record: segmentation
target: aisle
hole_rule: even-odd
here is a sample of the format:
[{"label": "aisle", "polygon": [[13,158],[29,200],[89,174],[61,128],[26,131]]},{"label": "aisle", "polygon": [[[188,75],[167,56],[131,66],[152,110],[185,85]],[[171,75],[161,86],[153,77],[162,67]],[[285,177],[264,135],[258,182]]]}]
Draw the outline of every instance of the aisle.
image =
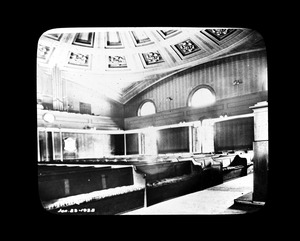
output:
[{"label": "aisle", "polygon": [[234,204],[234,199],[253,191],[253,174],[246,175],[247,176],[235,179],[213,187],[200,191],[165,201],[148,207],[135,210],[122,214],[125,215],[152,215],[185,214],[240,214],[258,210],[258,207],[247,207]]}]

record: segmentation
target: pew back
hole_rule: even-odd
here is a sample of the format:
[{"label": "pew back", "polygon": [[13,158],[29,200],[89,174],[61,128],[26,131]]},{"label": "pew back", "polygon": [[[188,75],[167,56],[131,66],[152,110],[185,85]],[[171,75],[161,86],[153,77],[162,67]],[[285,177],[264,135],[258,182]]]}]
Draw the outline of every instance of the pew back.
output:
[{"label": "pew back", "polygon": [[136,170],[140,173],[146,174],[146,179],[147,183],[151,183],[155,181],[167,178],[170,178],[179,176],[188,175],[192,173],[192,162],[188,161],[179,161],[177,162],[172,162],[156,163],[140,165],[136,165]]},{"label": "pew back", "polygon": [[132,167],[113,168],[107,167],[103,168],[83,167],[71,167],[67,168],[67,170],[64,166],[61,170],[54,170],[46,172],[44,167],[43,172],[38,172],[43,174],[39,175],[38,180],[38,186],[40,199],[43,201],[47,201],[64,197],[96,191],[111,188],[122,186],[133,185],[133,178]]}]

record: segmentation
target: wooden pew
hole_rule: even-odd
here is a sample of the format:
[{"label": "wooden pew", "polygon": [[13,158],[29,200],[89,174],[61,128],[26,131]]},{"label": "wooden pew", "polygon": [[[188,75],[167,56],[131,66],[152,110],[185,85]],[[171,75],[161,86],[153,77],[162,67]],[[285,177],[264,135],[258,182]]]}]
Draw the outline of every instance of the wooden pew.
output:
[{"label": "wooden pew", "polygon": [[203,189],[220,184],[223,182],[222,173],[222,164],[218,162],[215,162],[211,155],[195,155],[193,156],[194,162],[195,162],[201,165],[203,171],[202,176],[203,181],[202,182],[202,187]]},{"label": "wooden pew", "polygon": [[[40,198],[42,202],[43,207],[50,212],[60,214],[93,215],[109,215],[127,211],[144,206],[144,195],[145,183],[142,175],[135,173],[132,166],[118,168],[105,167],[99,168],[87,167],[75,169],[71,168],[69,173],[65,170],[54,173],[49,173],[39,176],[39,182],[38,180]],[[91,212],[84,212],[89,209]]]},{"label": "wooden pew", "polygon": [[177,197],[183,195],[200,190],[201,191],[203,179],[202,181],[201,168],[199,167],[195,167],[191,161],[179,161],[175,162],[167,162],[138,165],[135,166],[136,171],[145,175],[146,183],[146,206],[149,206],[171,198]]},{"label": "wooden pew", "polygon": [[[184,157],[172,157],[172,159],[164,158],[163,161],[159,159],[149,162],[145,160],[139,160],[130,166],[125,166],[121,168],[114,168],[108,167],[96,168],[90,167],[70,168],[70,163],[68,164],[70,172],[66,173],[67,167],[63,165],[63,169],[54,173],[43,171],[43,175],[39,177],[40,196],[44,207],[51,212],[60,214],[89,215],[104,215],[117,214],[141,207],[145,206],[149,206],[165,200],[201,190],[212,185],[219,184],[220,168],[220,163],[212,163],[207,159],[202,159],[203,165],[192,158]],[[114,180],[122,183],[115,183],[113,186],[109,180]],[[57,170],[56,166],[49,169]],[[120,172],[126,170],[126,175]]]},{"label": "wooden pew", "polygon": [[[38,169],[38,175],[41,176],[48,176],[61,174],[68,173],[83,171],[88,171],[92,169],[94,169],[94,167],[86,166],[87,167],[73,166],[49,166],[47,167],[43,166],[39,166]],[[112,168],[108,166],[105,167],[101,167],[102,169],[105,168]]]},{"label": "wooden pew", "polygon": [[247,158],[243,157],[241,157],[237,154],[231,154],[229,155],[223,155],[218,157],[214,157],[214,161],[219,162],[222,164],[222,170],[223,182],[226,181],[236,178],[244,176],[246,176],[248,173],[253,164],[252,163],[247,161]]},{"label": "wooden pew", "polygon": [[54,163],[76,164],[89,164],[87,165],[93,164],[97,164],[116,165],[133,165],[143,163],[145,163],[146,164],[150,162],[146,159],[139,157],[125,157],[127,158],[121,157],[104,157],[100,158],[88,158],[68,159],[62,161],[64,162],[58,161],[51,162]]}]

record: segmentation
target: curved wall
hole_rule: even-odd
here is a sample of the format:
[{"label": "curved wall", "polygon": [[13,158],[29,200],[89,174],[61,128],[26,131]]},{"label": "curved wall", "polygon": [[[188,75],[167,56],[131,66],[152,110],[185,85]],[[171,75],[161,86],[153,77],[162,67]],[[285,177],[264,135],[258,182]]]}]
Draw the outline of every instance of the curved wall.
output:
[{"label": "curved wall", "polygon": [[[214,118],[218,116],[223,112],[233,115],[239,114],[252,113],[249,107],[254,104],[260,101],[267,100],[268,93],[267,86],[267,63],[266,50],[261,51],[255,51],[224,58],[185,70],[157,83],[141,93],[124,105],[124,121],[125,129],[141,128],[153,125],[154,126],[178,123],[182,121],[191,121],[198,120],[203,115],[210,118]],[[214,89],[216,96],[216,102],[212,106],[203,108],[193,108],[187,106],[189,94],[197,85],[208,85]],[[136,117],[137,110],[141,102],[146,99],[150,99],[155,103],[157,112],[156,114],[143,117]],[[243,83],[236,85],[232,84],[238,79]],[[173,101],[167,101],[167,97],[171,97]]]},{"label": "curved wall", "polygon": [[[179,108],[186,107],[188,97],[193,88],[199,85],[203,84],[211,86],[214,90],[216,94],[216,100],[220,100],[233,97],[255,93],[261,91],[266,91],[265,84],[267,80],[267,63],[265,51],[258,51],[230,57],[211,62],[195,67],[189,69],[176,74],[152,86],[125,104],[124,109],[124,118],[136,116],[137,110],[138,107],[143,100],[148,99],[152,100],[155,104],[158,112]],[[232,82],[236,80],[243,80],[242,84],[234,86]],[[165,99],[170,96],[173,100],[170,102]]]}]

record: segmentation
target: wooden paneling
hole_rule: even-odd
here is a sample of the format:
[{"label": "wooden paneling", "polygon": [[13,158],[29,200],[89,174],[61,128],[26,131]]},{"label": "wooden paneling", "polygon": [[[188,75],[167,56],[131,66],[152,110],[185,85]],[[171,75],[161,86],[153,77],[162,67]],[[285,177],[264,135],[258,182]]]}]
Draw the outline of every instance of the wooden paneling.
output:
[{"label": "wooden paneling", "polygon": [[[200,65],[186,70],[169,77],[147,89],[125,104],[124,114],[125,118],[136,116],[136,112],[139,105],[143,100],[148,99],[153,100],[157,108],[157,112],[161,112],[186,107],[188,97],[193,88],[201,84],[206,84],[211,86],[214,90],[216,94],[216,101],[220,100],[249,94],[258,92],[265,91],[264,87],[267,80],[266,72],[267,66],[266,54],[265,51],[258,51],[239,55],[233,56]],[[238,79],[243,81],[243,84],[233,86],[233,81]],[[169,103],[166,98],[171,96],[173,100]]]},{"label": "wooden paneling", "polygon": [[181,152],[189,152],[189,131],[188,127],[177,127],[179,128],[163,129],[158,131],[158,141],[157,139],[158,154],[170,153]]},{"label": "wooden paneling", "polygon": [[56,169],[56,170],[39,176],[38,185],[40,198],[44,201],[81,194],[112,188],[124,186],[128,186],[133,184],[132,167],[114,168],[109,168],[79,167],[74,167],[61,167],[61,169]]},{"label": "wooden paneling", "polygon": [[268,169],[269,161],[269,150],[269,144],[268,140],[264,140],[262,141],[256,141],[253,143],[254,147],[253,146],[254,152],[255,154],[253,159],[254,161],[254,185],[253,200],[256,201],[261,201],[265,202],[267,200],[268,186],[268,181],[269,177],[268,173],[269,167]]},{"label": "wooden paneling", "polygon": [[139,134],[135,133],[133,134],[126,134],[126,154],[129,155],[135,154],[139,154],[139,150],[138,135]]},{"label": "wooden paneling", "polygon": [[112,135],[110,136],[111,140],[111,144],[110,144],[112,152],[110,153],[113,155],[123,155],[125,154],[124,149],[124,135],[122,134],[115,134],[117,135]]},{"label": "wooden paneling", "polygon": [[220,100],[216,101],[216,102],[213,106],[204,108],[199,108],[185,107],[176,109],[169,111],[163,111],[159,113],[149,116],[124,118],[124,126],[125,130],[130,129],[142,128],[152,126],[157,126],[175,124],[185,121],[185,122],[194,121],[201,119],[216,118],[225,113],[229,116],[240,115],[254,112],[248,107],[252,106],[258,102],[268,99],[268,95],[266,91],[262,91],[256,93],[248,94]]},{"label": "wooden paneling", "polygon": [[214,139],[215,151],[231,150],[242,149],[253,149],[254,133],[254,121],[252,116],[248,118],[242,118],[225,121],[215,123],[214,130],[215,134],[214,135]]}]

